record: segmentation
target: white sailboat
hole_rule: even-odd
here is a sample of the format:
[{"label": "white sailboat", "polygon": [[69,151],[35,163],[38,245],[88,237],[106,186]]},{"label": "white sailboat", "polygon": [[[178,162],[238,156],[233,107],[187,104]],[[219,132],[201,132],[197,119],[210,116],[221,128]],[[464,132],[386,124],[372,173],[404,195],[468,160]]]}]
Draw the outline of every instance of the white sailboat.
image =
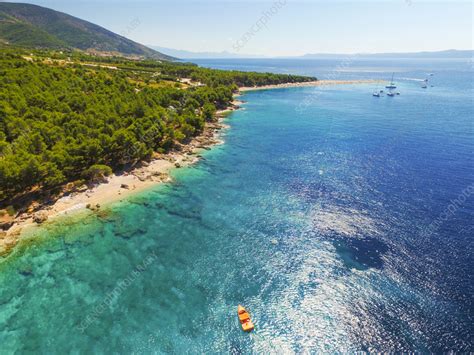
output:
[{"label": "white sailboat", "polygon": [[393,80],[394,78],[394,73],[392,73],[392,76],[390,84],[386,86],[386,88],[392,90],[390,89],[395,89],[397,88]]}]

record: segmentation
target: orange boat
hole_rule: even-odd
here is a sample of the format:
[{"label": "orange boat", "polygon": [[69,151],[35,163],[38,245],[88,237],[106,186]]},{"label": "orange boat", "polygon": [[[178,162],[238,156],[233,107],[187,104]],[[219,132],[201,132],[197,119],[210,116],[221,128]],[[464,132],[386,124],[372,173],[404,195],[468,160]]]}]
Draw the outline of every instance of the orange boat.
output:
[{"label": "orange boat", "polygon": [[249,314],[243,306],[239,305],[238,306],[238,310],[237,308],[239,320],[244,331],[249,332],[253,330],[254,329],[254,325],[250,318]]}]

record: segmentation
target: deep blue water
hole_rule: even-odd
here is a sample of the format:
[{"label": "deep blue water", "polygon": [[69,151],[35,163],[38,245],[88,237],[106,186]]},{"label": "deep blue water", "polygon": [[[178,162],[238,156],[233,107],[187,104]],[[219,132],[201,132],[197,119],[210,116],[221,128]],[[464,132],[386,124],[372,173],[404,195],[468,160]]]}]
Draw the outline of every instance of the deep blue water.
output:
[{"label": "deep blue water", "polygon": [[[296,61],[225,60],[199,63],[218,68],[300,73],[335,79],[389,78],[394,71],[401,96],[372,98],[373,85],[359,85],[270,90],[244,94],[245,108],[230,115],[224,144],[204,153],[204,159],[193,168],[176,170],[174,183],[160,186],[111,207],[106,214],[72,218],[45,227],[37,242],[26,244],[0,265],[0,352],[209,353],[336,351],[473,351],[473,262],[472,247],[474,207],[473,122],[473,69],[469,61],[445,61],[355,62],[341,72],[336,61]],[[245,304],[255,321],[256,331],[250,335],[241,332],[236,315],[236,305]],[[434,87],[422,90],[419,82],[429,74]]]}]

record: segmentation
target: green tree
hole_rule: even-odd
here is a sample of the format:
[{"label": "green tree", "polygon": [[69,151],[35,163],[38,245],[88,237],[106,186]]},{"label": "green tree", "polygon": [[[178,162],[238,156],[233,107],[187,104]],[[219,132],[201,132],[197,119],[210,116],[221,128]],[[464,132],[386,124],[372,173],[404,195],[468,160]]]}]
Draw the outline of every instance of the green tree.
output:
[{"label": "green tree", "polygon": [[94,182],[99,182],[104,180],[104,179],[112,174],[112,170],[109,166],[105,165],[98,164],[94,165],[93,165],[87,169],[82,173],[82,177],[83,177],[89,181]]}]

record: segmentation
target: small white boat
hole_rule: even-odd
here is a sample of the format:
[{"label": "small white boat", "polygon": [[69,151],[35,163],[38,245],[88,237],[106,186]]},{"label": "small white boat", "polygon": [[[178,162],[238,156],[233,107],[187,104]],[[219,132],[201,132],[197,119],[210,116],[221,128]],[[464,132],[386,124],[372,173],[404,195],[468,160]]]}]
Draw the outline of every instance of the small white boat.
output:
[{"label": "small white boat", "polygon": [[424,84],[420,87],[424,89],[428,88],[429,87],[425,84]]},{"label": "small white boat", "polygon": [[373,93],[374,98],[375,97],[379,97],[383,96],[382,93],[383,95],[383,90],[378,90],[380,89],[376,88]]},{"label": "small white boat", "polygon": [[391,91],[390,90],[387,94],[388,96],[392,97],[396,96],[394,95],[396,94]]}]

